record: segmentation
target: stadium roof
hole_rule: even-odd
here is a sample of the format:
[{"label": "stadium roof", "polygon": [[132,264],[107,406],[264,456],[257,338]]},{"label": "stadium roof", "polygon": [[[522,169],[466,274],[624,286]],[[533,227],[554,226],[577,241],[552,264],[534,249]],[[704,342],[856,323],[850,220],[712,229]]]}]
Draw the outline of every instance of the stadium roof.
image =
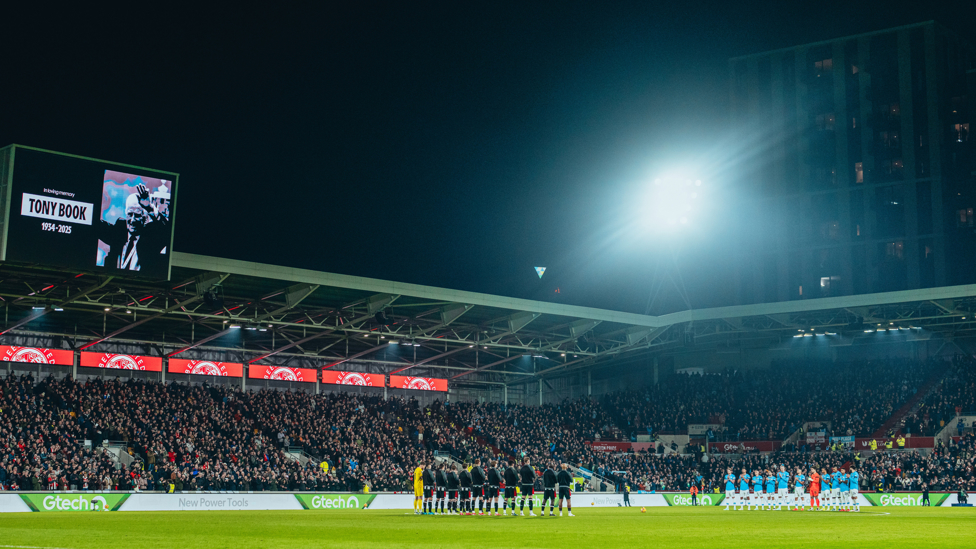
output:
[{"label": "stadium roof", "polygon": [[450,378],[454,384],[518,384],[592,367],[610,366],[623,358],[644,357],[687,347],[768,347],[798,335],[829,334],[843,345],[871,330],[906,329],[909,336],[923,340],[940,331],[964,335],[976,328],[976,285],[960,286],[684,311],[660,317],[513,298],[174,252],[170,282],[149,282],[10,265],[0,266],[0,296],[4,304],[4,340],[25,344],[167,356]]}]

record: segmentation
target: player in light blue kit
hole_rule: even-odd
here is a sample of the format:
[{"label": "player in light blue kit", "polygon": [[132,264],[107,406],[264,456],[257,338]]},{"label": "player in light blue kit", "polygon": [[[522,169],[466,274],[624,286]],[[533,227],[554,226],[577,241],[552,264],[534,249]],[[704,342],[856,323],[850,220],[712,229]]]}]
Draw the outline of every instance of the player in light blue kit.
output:
[{"label": "player in light blue kit", "polygon": [[830,475],[827,469],[823,468],[820,479],[821,485],[820,500],[820,504],[817,509],[821,511],[829,509],[830,497]]},{"label": "player in light blue kit", "polygon": [[764,497],[763,492],[763,481],[762,472],[758,470],[754,471],[752,479],[753,485],[750,495],[751,500],[755,506],[755,510],[759,510]]},{"label": "player in light blue kit", "polygon": [[830,506],[835,510],[839,510],[839,480],[840,474],[838,471],[837,467],[832,467],[833,471],[830,476],[831,478],[831,499]]},{"label": "player in light blue kit", "polygon": [[766,491],[765,495],[769,506],[769,510],[773,510],[775,504],[776,492],[775,486],[776,478],[770,470],[766,470]]},{"label": "player in light blue kit", "polygon": [[783,510],[783,505],[787,503],[788,493],[788,487],[790,479],[790,474],[786,470],[784,465],[781,465],[779,471],[776,476],[778,483],[777,498],[778,510]]},{"label": "player in light blue kit", "polygon": [[734,504],[733,499],[735,496],[735,484],[736,478],[733,472],[732,468],[728,468],[725,478],[726,483],[725,486],[725,499],[726,505],[724,510],[729,510],[730,503]]},{"label": "player in light blue kit", "polygon": [[790,510],[800,510],[802,511],[805,505],[805,499],[804,488],[806,481],[806,477],[803,473],[803,468],[798,467],[794,477],[794,491],[793,500]]},{"label": "player in light blue kit", "polygon": [[744,506],[748,504],[748,495],[751,477],[744,468],[739,478],[739,489],[740,496],[739,500],[740,508],[735,510],[743,510]]},{"label": "player in light blue kit", "polygon": [[860,512],[860,502],[858,501],[859,489],[859,474],[853,466],[850,467],[849,482],[850,489],[849,491],[852,502],[853,508],[855,512]]},{"label": "player in light blue kit", "polygon": [[839,473],[840,506],[842,511],[846,511],[850,510],[849,487],[849,478],[843,469]]}]

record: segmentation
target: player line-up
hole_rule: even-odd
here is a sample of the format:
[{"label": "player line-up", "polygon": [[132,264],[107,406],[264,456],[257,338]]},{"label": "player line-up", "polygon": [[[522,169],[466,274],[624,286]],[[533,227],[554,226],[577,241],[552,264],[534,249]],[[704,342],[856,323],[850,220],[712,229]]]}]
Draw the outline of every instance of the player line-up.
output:
[{"label": "player line-up", "polygon": [[[859,474],[853,466],[846,469],[834,467],[830,473],[825,467],[820,474],[815,468],[810,468],[809,475],[804,475],[804,468],[797,468],[796,473],[791,475],[782,464],[775,476],[768,468],[764,471],[755,470],[751,476],[745,468],[737,478],[731,467],[727,469],[725,492],[725,510],[750,510],[782,510],[785,505],[790,510],[830,511],[831,510],[860,512],[859,491]],[[790,485],[794,486],[792,495],[789,490]]]},{"label": "player line-up", "polygon": [[[506,461],[489,461],[487,471],[481,465],[481,459],[476,459],[469,471],[459,464],[452,467],[446,463],[421,462],[414,471],[415,515],[474,515],[476,506],[478,516],[491,515],[494,507],[494,516],[500,516],[499,507],[501,503],[501,516],[508,516],[509,504],[512,516],[525,516],[524,508],[527,500],[530,518],[536,516],[533,510],[533,500],[536,472],[526,457],[518,471]],[[545,516],[545,505],[549,503],[549,516],[554,516],[558,498],[559,516],[562,516],[563,502],[567,505],[568,516],[573,517],[571,502],[571,489],[573,478],[566,463],[558,464],[558,474],[555,470],[556,462],[550,462],[542,474],[543,492],[541,515]],[[520,508],[516,514],[516,503]]]}]

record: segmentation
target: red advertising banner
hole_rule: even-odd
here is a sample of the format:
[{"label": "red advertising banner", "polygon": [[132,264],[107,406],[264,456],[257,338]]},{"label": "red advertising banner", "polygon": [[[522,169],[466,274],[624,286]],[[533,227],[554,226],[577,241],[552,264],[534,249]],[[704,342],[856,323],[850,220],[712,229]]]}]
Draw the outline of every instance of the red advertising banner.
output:
[{"label": "red advertising banner", "polygon": [[283,367],[284,366],[271,366],[251,364],[248,370],[248,378],[255,379],[259,379],[314,383],[316,380],[316,370],[312,369]]},{"label": "red advertising banner", "polygon": [[761,452],[771,452],[779,449],[782,445],[782,441],[739,441],[737,442],[717,442],[709,443],[709,451],[712,453],[741,453],[752,452],[757,450]]},{"label": "red advertising banner", "polygon": [[625,452],[631,448],[632,443],[628,442],[604,441],[593,441],[588,443],[592,451],[615,452]]},{"label": "red advertising banner", "polygon": [[448,379],[413,377],[390,375],[390,388],[422,390],[431,391],[448,391]]},{"label": "red advertising banner", "polygon": [[64,365],[69,366],[73,365],[73,351],[66,350],[26,347],[8,346],[0,346],[0,361],[9,362]]},{"label": "red advertising banner", "polygon": [[328,384],[380,387],[384,386],[385,376],[380,374],[372,374],[357,372],[349,372],[326,370],[322,370],[322,382]]},{"label": "red advertising banner", "polygon": [[243,376],[243,365],[239,363],[218,362],[203,360],[169,359],[167,371],[170,373],[233,377],[239,378]]},{"label": "red advertising banner", "polygon": [[597,451],[621,453],[631,450],[635,452],[644,452],[653,451],[653,443],[649,442],[637,442],[637,443],[613,441],[584,441],[592,450]]},{"label": "red advertising banner", "polygon": [[158,372],[162,372],[162,357],[157,357],[89,352],[81,352],[80,366],[84,367],[129,370],[149,371]]}]

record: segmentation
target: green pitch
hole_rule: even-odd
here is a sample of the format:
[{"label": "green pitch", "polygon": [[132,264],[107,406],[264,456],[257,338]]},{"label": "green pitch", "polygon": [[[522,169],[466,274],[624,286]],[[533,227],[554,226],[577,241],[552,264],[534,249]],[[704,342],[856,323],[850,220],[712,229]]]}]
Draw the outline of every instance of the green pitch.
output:
[{"label": "green pitch", "polygon": [[0,515],[0,547],[89,548],[266,548],[353,547],[357,548],[426,547],[518,548],[575,549],[589,546],[604,549],[654,547],[708,547],[764,549],[779,547],[912,547],[975,547],[976,539],[972,529],[976,508],[934,508],[900,507],[876,508],[859,513],[813,512],[724,512],[721,507],[701,508],[674,507],[649,509],[643,514],[635,507],[605,509],[579,508],[575,518],[416,516],[410,511],[351,510],[267,512],[232,511],[194,512],[34,513]]}]

